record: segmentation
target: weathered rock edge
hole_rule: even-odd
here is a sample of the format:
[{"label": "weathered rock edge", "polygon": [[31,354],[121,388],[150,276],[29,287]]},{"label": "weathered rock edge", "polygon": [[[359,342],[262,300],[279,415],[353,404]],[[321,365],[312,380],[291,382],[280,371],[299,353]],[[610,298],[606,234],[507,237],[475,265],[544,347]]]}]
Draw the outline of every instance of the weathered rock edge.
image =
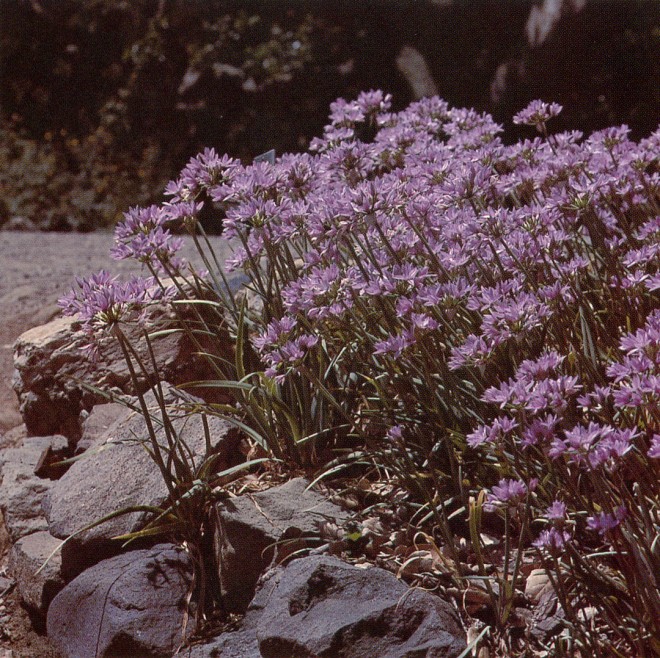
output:
[{"label": "weathered rock edge", "polygon": [[456,658],[466,647],[465,637],[453,607],[438,597],[423,590],[408,587],[389,572],[377,567],[364,569],[352,566],[333,556],[319,555],[298,559],[265,575],[243,621],[242,628],[236,632],[223,634],[208,643],[190,648],[184,655],[188,658],[210,658],[220,655],[224,658],[409,658],[424,656],[428,658]]},{"label": "weathered rock edge", "polygon": [[[59,434],[67,436],[74,445],[81,435],[81,413],[107,401],[105,397],[86,388],[83,384],[108,392],[133,395],[143,393],[155,384],[155,378],[149,380],[138,370],[137,390],[120,347],[115,338],[109,336],[98,341],[102,356],[101,360],[91,361],[85,354],[90,339],[81,329],[80,322],[75,318],[61,317],[21,334],[14,346],[14,372],[12,384],[19,401],[19,409],[29,434],[33,436]],[[198,354],[198,349],[184,332],[180,331],[154,338],[150,341],[156,361],[159,378],[177,385],[189,382],[212,379],[214,374],[206,358]],[[160,304],[149,309],[147,322],[151,331],[171,329],[179,326],[168,309]],[[151,364],[149,349],[140,328],[128,325],[125,329],[126,336],[144,364]],[[188,322],[195,322],[190,316]]]},{"label": "weathered rock edge", "polygon": [[[91,446],[61,478],[52,484],[42,503],[50,534],[64,540],[73,535],[62,551],[62,568],[67,578],[77,575],[83,569],[118,550],[119,544],[111,538],[140,530],[148,519],[144,512],[134,512],[123,515],[81,533],[76,533],[101,518],[125,508],[141,505],[160,507],[168,501],[169,493],[159,468],[145,449],[149,444],[147,426],[142,415],[119,404],[95,406],[85,425],[86,431],[82,439]],[[164,382],[161,387],[168,403],[171,423],[178,437],[186,446],[185,450],[192,467],[197,466],[208,456],[204,426],[201,414],[188,415],[177,409],[175,388]],[[211,450],[219,470],[235,464],[239,437],[227,422],[211,415],[207,420]],[[163,446],[166,442],[163,429],[157,423],[160,413],[154,392],[149,392],[143,398],[153,412],[157,441]],[[106,428],[99,432],[99,425]]]},{"label": "weathered rock edge", "polygon": [[47,622],[48,636],[67,658],[84,658],[107,656],[170,656],[184,642],[192,627],[187,622],[188,595],[194,578],[191,559],[183,548],[170,544],[161,544],[147,550],[132,551],[106,560],[88,569],[67,585],[53,600],[48,611]]}]

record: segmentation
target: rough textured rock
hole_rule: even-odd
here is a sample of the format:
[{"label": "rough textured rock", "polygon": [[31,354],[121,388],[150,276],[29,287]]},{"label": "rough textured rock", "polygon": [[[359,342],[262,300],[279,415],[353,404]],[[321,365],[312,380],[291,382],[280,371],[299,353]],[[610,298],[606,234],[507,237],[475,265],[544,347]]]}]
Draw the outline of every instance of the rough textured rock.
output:
[{"label": "rough textured rock", "polygon": [[[440,598],[422,590],[409,588],[390,573],[379,568],[359,569],[330,556],[314,556],[296,560],[287,566],[275,569],[264,578],[245,616],[243,628],[235,633],[225,633],[206,645],[190,648],[188,658],[210,658],[214,656],[280,658],[287,656],[306,658],[408,658],[421,656],[432,658],[455,658],[465,649],[466,643],[454,609]],[[244,654],[236,653],[243,646]]]},{"label": "rough textured rock", "polygon": [[61,556],[59,552],[53,553],[62,542],[46,532],[37,532],[21,538],[14,545],[10,553],[8,566],[9,572],[15,580],[22,600],[30,608],[45,613],[53,597],[63,588],[65,584],[60,572],[61,566]]},{"label": "rough textured rock", "polygon": [[103,442],[107,438],[110,427],[120,419],[126,412],[126,407],[120,403],[107,403],[94,406],[82,422],[82,436],[76,445],[75,454],[81,454],[93,445],[100,441]]},{"label": "rough textured rock", "polygon": [[[140,271],[140,263],[128,261],[113,261],[108,254],[112,241],[112,233],[32,233],[2,232],[0,242],[0,386],[0,462],[4,459],[6,451],[20,445],[27,435],[18,407],[18,400],[11,386],[13,367],[13,344],[19,336],[32,327],[48,322],[60,311],[55,301],[70,289],[74,276],[86,275],[104,268],[125,278]],[[41,618],[27,613],[21,604],[17,585],[6,591],[4,583],[0,582],[0,656],[12,654],[16,658],[62,658],[61,652],[55,650],[45,636],[33,628],[33,622],[41,630]],[[227,241],[211,237],[221,263],[229,253]],[[8,538],[0,513],[0,554],[8,555]],[[185,238],[184,255],[203,267],[189,241]],[[35,512],[41,516],[40,493],[35,498]],[[48,526],[42,517],[39,525],[32,525],[29,532]],[[45,487],[52,486],[50,480],[35,480],[37,484]],[[5,498],[6,479],[0,486],[0,498]],[[28,469],[24,477],[31,477]]]},{"label": "rough textured rock", "polygon": [[22,447],[0,451],[0,507],[10,539],[14,542],[25,535],[42,530],[47,530],[48,526],[42,510],[42,500],[47,491],[52,487],[53,481],[39,477],[35,473],[45,453],[65,450],[68,444],[64,437],[58,435],[49,437],[32,437],[24,439]]},{"label": "rough textured rock", "polygon": [[258,613],[244,618],[241,630],[223,634],[209,642],[190,647],[184,650],[180,654],[182,658],[262,658],[256,633],[255,625],[258,621]]},{"label": "rough textured rock", "polygon": [[330,556],[316,556],[295,561],[284,570],[277,572],[263,585],[255,604],[264,605],[257,632],[261,654],[266,658],[285,655],[337,656],[369,658],[423,655],[439,657],[457,656],[465,647],[464,636],[453,608],[442,599],[420,589],[410,589],[389,572],[377,568],[359,569]]},{"label": "rough textured rock", "polygon": [[48,635],[67,658],[81,658],[119,656],[171,656],[182,642],[186,628],[186,599],[192,580],[192,564],[188,555],[182,548],[169,544],[161,544],[150,549],[130,552],[101,562],[83,573],[66,586],[53,600],[48,611],[47,622]]},{"label": "rough textured rock", "polygon": [[[101,396],[82,388],[80,381],[104,390],[132,394],[136,392],[127,366],[117,341],[110,336],[102,341],[101,358],[95,363],[85,357],[84,348],[89,341],[75,318],[56,318],[50,322],[23,333],[15,343],[13,386],[19,400],[21,413],[29,432],[35,435],[61,433],[76,441],[81,435],[80,412],[107,400]],[[195,355],[196,349],[183,332],[152,339],[152,343],[160,377],[175,384],[210,378],[210,368],[204,358]],[[173,320],[164,308],[156,306],[151,310],[148,322],[152,329],[172,327]],[[150,363],[146,342],[137,329],[127,328],[126,334],[139,353],[143,363]],[[152,383],[141,377],[139,383],[140,392],[144,392]]]},{"label": "rough textured rock", "polygon": [[[109,514],[127,507],[137,505],[160,506],[168,499],[168,491],[159,469],[145,450],[141,440],[148,440],[148,434],[143,416],[124,407],[117,419],[107,428],[107,433],[99,435],[89,449],[51,489],[43,505],[49,525],[49,530],[55,537],[66,538],[88,525]],[[63,549],[63,571],[68,577],[104,557],[116,546],[110,542],[112,537],[140,529],[145,523],[146,515],[140,511],[121,516],[93,528],[73,538]],[[175,430],[192,451],[198,464],[205,455],[205,440],[201,414],[186,416],[172,408],[170,415]],[[208,417],[212,448],[218,455],[218,468],[231,464],[237,440],[228,423],[215,417]],[[157,409],[153,392],[145,396],[150,408]],[[166,400],[173,401],[173,388],[165,386]],[[164,444],[165,440],[162,430],[158,430],[159,443]]]},{"label": "rough textured rock", "polygon": [[319,522],[332,518],[341,524],[349,516],[340,508],[315,491],[305,489],[310,482],[302,478],[296,478],[280,486],[252,495],[246,495],[222,501],[216,506],[219,520],[217,544],[221,591],[229,608],[235,610],[244,610],[252,597],[258,578],[274,557],[278,542],[283,539],[291,540],[319,537]]}]

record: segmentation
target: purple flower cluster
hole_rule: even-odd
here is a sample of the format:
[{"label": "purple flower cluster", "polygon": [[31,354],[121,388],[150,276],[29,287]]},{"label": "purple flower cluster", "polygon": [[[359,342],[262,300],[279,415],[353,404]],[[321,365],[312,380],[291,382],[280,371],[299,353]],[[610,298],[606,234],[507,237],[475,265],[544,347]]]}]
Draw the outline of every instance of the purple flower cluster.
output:
[{"label": "purple flower cluster", "polygon": [[207,148],[199,155],[191,159],[181,173],[178,179],[169,183],[164,193],[171,197],[174,203],[195,201],[200,193],[206,191],[211,187],[229,182],[231,178],[231,172],[238,162],[225,155],[220,157],[215,150]]},{"label": "purple flower cluster", "polygon": [[499,483],[493,487],[484,504],[485,511],[492,511],[501,506],[505,506],[510,508],[515,507],[524,501],[529,492],[533,491],[538,484],[538,480],[534,479],[528,485],[520,480],[510,479],[501,479]]},{"label": "purple flower cluster", "polygon": [[385,94],[379,90],[373,90],[369,92],[361,93],[355,101],[347,101],[343,99],[339,99],[330,105],[330,117],[331,123],[324,129],[324,140],[315,139],[311,142],[310,149],[314,151],[325,151],[329,146],[352,140],[356,136],[356,132],[362,126],[376,123],[383,118],[391,106],[391,95]]},{"label": "purple flower cluster", "polygon": [[[612,405],[648,405],[657,395],[657,374],[649,367],[654,357],[622,340],[631,322],[641,328],[657,290],[659,237],[657,148],[660,132],[638,143],[631,142],[627,126],[600,131],[585,139],[577,132],[546,136],[546,123],[562,111],[558,104],[535,101],[514,117],[514,122],[537,127],[545,136],[505,146],[498,136],[502,129],[486,114],[450,107],[438,98],[425,99],[393,114],[386,93],[366,92],[353,101],[337,100],[331,107],[330,125],[311,145],[312,154],[286,155],[272,164],[261,162],[246,166],[209,150],[192,160],[168,191],[176,204],[192,204],[189,214],[194,215],[202,198],[221,206],[226,235],[241,243],[228,266],[244,268],[274,316],[251,336],[252,343],[278,382],[321,349],[346,374],[358,367],[376,375],[385,364],[399,363],[410,375],[411,394],[419,387],[419,398],[435,397],[434,407],[466,405],[467,380],[477,378],[487,405],[496,404],[503,413],[465,433],[472,448],[514,444],[525,450],[543,450],[548,457],[581,468],[609,467],[632,451],[643,433],[621,418],[612,425]],[[638,341],[652,341],[652,322]],[[611,382],[602,381],[606,368]]]},{"label": "purple flower cluster", "polygon": [[565,502],[556,499],[545,511],[543,517],[552,527],[545,529],[540,532],[538,537],[532,544],[538,548],[547,550],[552,553],[560,553],[563,549],[565,545],[571,538],[571,534],[567,528],[568,522],[568,508]]},{"label": "purple flower cluster", "polygon": [[541,531],[538,538],[533,543],[536,547],[546,549],[553,553],[556,552],[560,552],[564,547],[566,543],[570,540],[571,536],[569,532],[552,527],[552,528]]},{"label": "purple flower cluster", "polygon": [[111,250],[111,256],[117,260],[134,259],[148,266],[153,273],[162,272],[173,274],[183,269],[186,263],[178,254],[183,244],[182,238],[174,237],[167,226],[176,221],[187,221],[201,209],[201,205],[193,202],[180,202],[182,203],[160,206],[150,206],[146,208],[131,208],[124,216],[124,220],[115,228],[115,244]]},{"label": "purple flower cluster", "polygon": [[[642,328],[621,338],[621,359],[606,369],[613,381],[611,385],[603,386],[596,384],[586,391],[578,376],[564,374],[568,366],[566,358],[553,351],[544,353],[539,359],[522,361],[513,378],[485,390],[483,400],[498,407],[501,413],[489,423],[481,424],[467,436],[468,446],[498,453],[505,451],[523,456],[528,467],[536,462],[539,474],[546,471],[548,463],[556,463],[558,471],[564,478],[573,479],[590,497],[602,489],[602,483],[622,477],[619,471],[629,455],[644,456],[644,427],[655,427],[658,396],[649,383],[657,374],[657,330],[658,312],[651,314]],[[539,517],[556,526],[541,532],[534,545],[553,551],[561,549],[570,536],[564,525],[567,503],[556,501]],[[614,515],[598,512],[589,515],[586,527],[603,535],[618,525],[626,515],[621,511]],[[651,460],[658,456],[658,435],[652,435],[646,457]],[[630,408],[644,415],[636,418],[612,411],[616,408]],[[497,507],[490,500],[504,501],[497,486],[493,487],[489,500],[491,510]],[[556,491],[561,491],[561,483],[555,482]]]},{"label": "purple flower cluster", "polygon": [[524,124],[534,126],[541,130],[541,127],[551,118],[558,116],[561,112],[563,108],[557,103],[547,103],[537,100],[530,103],[526,108],[515,115],[513,118],[513,124]]},{"label": "purple flower cluster", "polygon": [[90,333],[100,329],[105,329],[123,321],[135,318],[135,312],[141,311],[154,302],[171,299],[174,294],[174,288],[163,288],[155,278],[133,277],[125,282],[118,281],[116,277],[112,277],[107,271],[102,271],[87,278],[76,278],[76,286],[66,295],[61,298],[58,303],[65,315],[78,317],[82,322],[84,329]]},{"label": "purple flower cluster", "polygon": [[614,402],[621,407],[644,410],[651,413],[660,410],[660,310],[656,310],[648,317],[645,325],[636,332],[627,334],[621,338],[620,346],[624,356],[621,361],[613,364],[608,368],[608,375],[614,379],[613,396]]},{"label": "purple flower cluster", "polygon": [[603,535],[617,527],[625,518],[627,514],[626,507],[620,506],[612,513],[600,512],[592,516],[587,519],[587,524],[589,528],[596,531],[601,535]]},{"label": "purple flower cluster", "polygon": [[[192,159],[166,192],[171,201],[159,207],[131,210],[117,229],[114,256],[137,258],[157,273],[179,271],[179,240],[170,233],[174,224],[194,233],[200,211],[211,207],[237,249],[225,267],[244,269],[264,311],[250,314],[247,340],[281,399],[306,424],[308,437],[353,420],[352,428],[372,445],[383,445],[383,461],[399,454],[417,468],[431,468],[438,450],[479,490],[488,488],[487,511],[527,509],[536,535],[535,546],[554,555],[584,535],[595,543],[643,536],[660,500],[656,467],[660,449],[660,130],[636,144],[625,125],[583,136],[579,131],[548,135],[547,123],[561,112],[559,104],[534,101],[512,120],[538,129],[536,137],[505,146],[493,117],[472,110],[451,108],[439,98],[426,98],[394,113],[389,95],[371,90],[352,101],[338,100],[331,107],[330,123],[306,153],[245,165],[209,149]],[[119,321],[126,307],[148,301],[147,287],[125,288],[104,277],[86,283],[63,304],[91,325]],[[465,489],[462,479],[451,492]]]},{"label": "purple flower cluster", "polygon": [[265,352],[265,359],[268,367],[264,373],[282,383],[293,367],[302,363],[307,352],[318,343],[318,336],[310,335],[300,335],[296,337],[292,337],[297,322],[292,317],[285,317],[280,320],[273,320],[267,326],[264,332],[253,340],[255,346]]},{"label": "purple flower cluster", "polygon": [[[352,101],[336,100],[324,136],[313,141],[310,154],[285,155],[272,164],[261,162],[246,166],[209,148],[191,160],[167,191],[172,201],[160,207],[130,210],[116,232],[115,256],[137,258],[154,267],[177,267],[178,240],[167,229],[174,221],[192,227],[205,202],[215,204],[228,236],[242,244],[228,265],[247,269],[263,297],[269,293],[266,281],[276,281],[281,307],[275,315],[314,319],[314,331],[331,343],[348,324],[359,334],[360,358],[369,355],[414,356],[430,349],[462,377],[466,368],[488,373],[505,356],[518,364],[534,345],[544,344],[562,352],[575,345],[575,314],[591,344],[616,349],[627,317],[639,320],[648,310],[648,296],[657,290],[659,239],[657,133],[637,144],[630,141],[626,126],[599,131],[583,141],[579,132],[565,133],[505,146],[498,136],[502,129],[489,116],[471,110],[450,108],[439,98],[424,99],[395,114],[390,111],[391,97],[373,90]],[[527,404],[561,414],[578,385],[573,372],[562,379],[536,383]],[[542,126],[562,110],[558,104],[535,101],[514,117],[514,122]],[[586,303],[585,291],[602,290],[606,297]],[[270,342],[260,342],[259,350],[267,359]],[[295,332],[310,333],[307,324],[298,322]],[[591,358],[606,364],[596,349]],[[269,270],[258,283],[262,266]]]}]

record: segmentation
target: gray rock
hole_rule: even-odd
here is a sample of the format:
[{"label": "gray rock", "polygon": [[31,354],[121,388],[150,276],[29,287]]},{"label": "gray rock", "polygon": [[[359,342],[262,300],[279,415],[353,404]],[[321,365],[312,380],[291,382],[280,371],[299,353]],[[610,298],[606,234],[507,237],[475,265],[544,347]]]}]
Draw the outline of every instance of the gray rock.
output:
[{"label": "gray rock", "polygon": [[60,573],[61,565],[61,556],[59,551],[54,552],[62,542],[46,532],[37,532],[21,538],[14,545],[10,553],[8,566],[9,572],[16,581],[18,590],[22,600],[27,606],[44,614],[52,599],[63,588],[65,583]]},{"label": "gray rock", "polygon": [[[184,654],[190,658],[210,658],[214,656],[279,658],[295,656],[301,658],[456,658],[466,647],[465,637],[453,607],[438,597],[422,590],[409,588],[390,573],[380,568],[359,569],[330,556],[314,556],[296,560],[287,566],[275,569],[265,577],[248,609],[241,631],[223,634],[207,644],[191,648]],[[244,654],[236,653],[243,646]]]},{"label": "gray rock", "polygon": [[53,600],[48,611],[47,622],[48,636],[67,658],[171,656],[192,629],[192,622],[187,624],[186,600],[192,581],[192,562],[187,553],[180,547],[170,544],[161,544],[150,549],[134,551],[105,560],[84,572],[65,587]]},{"label": "gray rock", "polygon": [[[90,340],[80,329],[80,323],[74,318],[60,318],[32,329],[20,335],[14,346],[14,368],[13,387],[19,399],[20,411],[29,432],[34,435],[62,433],[75,443],[81,436],[81,412],[108,400],[103,396],[85,389],[80,381],[108,392],[136,394],[127,365],[117,341],[109,336],[101,340],[100,359],[93,362],[86,357],[84,349]],[[182,331],[151,340],[160,379],[177,384],[211,378],[213,374],[207,361],[196,354],[197,349]],[[148,323],[152,330],[172,328],[174,320],[163,306],[156,306],[149,311]],[[143,363],[150,364],[150,359],[146,342],[139,329],[128,327],[125,334],[139,354]],[[145,392],[153,383],[140,374],[137,392]]]},{"label": "gray rock", "polygon": [[75,454],[81,454],[86,450],[97,443],[102,442],[107,438],[110,427],[125,415],[126,409],[125,405],[118,403],[107,403],[94,406],[89,414],[82,422],[82,435],[76,446]]},{"label": "gray rock", "polygon": [[60,452],[67,448],[67,440],[63,437],[58,435],[50,437],[32,437],[24,439],[22,447],[0,451],[0,508],[4,517],[4,522],[12,542],[31,533],[49,529],[42,509],[42,499],[53,484],[51,480],[41,478],[34,473],[42,461],[42,456],[48,451]]},{"label": "gray rock", "polygon": [[27,438],[27,432],[25,426],[21,424],[19,424],[8,430],[0,435],[0,456],[5,449],[20,446],[25,438]]},{"label": "gray rock", "polygon": [[182,658],[262,658],[255,630],[252,623],[250,628],[245,628],[246,618],[242,629],[236,632],[224,633],[209,642],[190,647],[179,653]]},{"label": "gray rock", "polygon": [[[137,505],[162,506],[168,498],[169,493],[160,470],[144,448],[149,445],[146,424],[142,415],[124,407],[115,421],[108,426],[107,433],[97,435],[89,450],[76,461],[62,478],[55,482],[43,504],[49,530],[55,537],[64,539],[107,515],[125,508]],[[67,577],[79,573],[81,569],[119,550],[116,542],[111,542],[111,537],[135,531],[143,527],[147,518],[145,512],[133,512],[113,519],[73,537],[63,548],[63,570]],[[171,406],[170,417],[175,430],[191,451],[195,464],[200,464],[206,452],[205,438],[201,414],[186,416]],[[217,465],[220,469],[230,464],[238,440],[228,423],[216,417],[208,417],[212,450],[218,456]],[[159,414],[153,393],[149,392],[145,397],[156,418]],[[164,385],[166,399],[172,402],[174,393],[170,385]],[[166,440],[162,429],[157,429],[159,444],[166,445]]]},{"label": "gray rock", "polygon": [[43,450],[39,459],[34,469],[34,474],[42,479],[57,480],[68,470],[69,464],[65,462],[71,454],[66,437],[55,434],[47,447]]},{"label": "gray rock", "polygon": [[252,597],[258,578],[275,556],[278,542],[285,539],[289,542],[319,537],[319,522],[330,519],[341,523],[349,517],[343,510],[314,491],[305,489],[310,483],[302,478],[296,478],[284,484],[256,494],[243,496],[219,502],[216,507],[219,521],[217,544],[221,591],[226,605],[232,610],[244,610]]},{"label": "gray rock", "polygon": [[465,649],[466,643],[454,609],[442,599],[422,590],[409,588],[389,572],[378,568],[358,569],[329,556],[316,556],[295,561],[286,569],[275,573],[263,586],[255,604],[264,606],[257,632],[261,654],[266,658],[287,655],[368,658],[406,658],[414,656],[444,657],[457,656]]}]

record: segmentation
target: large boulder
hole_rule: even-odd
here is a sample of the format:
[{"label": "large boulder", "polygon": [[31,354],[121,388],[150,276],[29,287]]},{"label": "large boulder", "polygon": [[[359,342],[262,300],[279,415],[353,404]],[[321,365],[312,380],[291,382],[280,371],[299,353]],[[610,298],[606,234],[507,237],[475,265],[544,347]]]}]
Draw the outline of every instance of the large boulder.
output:
[{"label": "large boulder", "polygon": [[[101,395],[82,386],[82,382],[105,391],[129,394],[145,391],[156,382],[146,379],[138,369],[138,392],[134,387],[131,375],[117,341],[109,336],[100,341],[100,358],[94,360],[87,358],[85,349],[90,339],[81,329],[78,319],[59,317],[44,325],[31,329],[20,336],[14,345],[14,369],[13,386],[19,400],[20,411],[29,433],[33,435],[63,434],[75,442],[81,435],[81,412],[107,400]],[[214,374],[207,360],[197,354],[198,349],[183,331],[151,339],[160,379],[176,384],[212,378]],[[168,329],[175,326],[175,321],[163,306],[156,306],[149,311],[148,323],[152,330],[156,328]],[[125,333],[145,364],[151,363],[146,341],[139,328],[126,327]]]},{"label": "large boulder", "polygon": [[[147,426],[142,414],[115,404],[113,410],[95,407],[88,422],[96,434],[89,448],[51,488],[43,503],[49,530],[56,537],[64,539],[106,516],[125,508],[138,505],[161,506],[168,500],[169,493],[161,472],[144,447],[149,447]],[[63,547],[63,571],[69,577],[78,573],[85,567],[115,552],[118,547],[111,537],[140,530],[148,518],[145,512],[134,512],[123,515],[76,535]],[[176,409],[174,388],[163,384],[173,430],[188,447],[192,461],[198,466],[205,457],[207,450],[205,434],[201,413],[190,415]],[[227,422],[216,417],[207,417],[212,453],[217,456],[216,467],[221,469],[234,464],[238,437]],[[159,413],[154,393],[150,392],[145,395],[145,399],[157,419]],[[165,433],[158,422],[154,421],[159,444],[166,445]],[[114,422],[110,422],[109,410],[117,414]],[[106,423],[107,431],[98,432],[99,425]],[[103,422],[96,423],[94,415],[103,416]]]},{"label": "large boulder", "polygon": [[278,550],[290,548],[295,541],[295,548],[300,548],[299,544],[319,537],[319,525],[329,519],[338,523],[344,522],[349,517],[341,508],[329,501],[316,491],[308,489],[309,482],[302,478],[295,478],[282,485],[255,494],[245,495],[221,501],[216,505],[218,528],[216,545],[218,553],[217,560],[220,572],[220,586],[227,609],[241,611],[245,609],[253,595],[258,578],[270,563]]},{"label": "large boulder", "polygon": [[187,600],[193,580],[192,562],[187,552],[173,544],[161,544],[150,549],[134,551],[105,560],[84,572],[67,585],[53,600],[48,611],[47,622],[48,636],[67,658],[172,656],[194,625],[188,622]]},{"label": "large boulder", "polygon": [[249,608],[240,631],[223,634],[211,642],[191,648],[184,655],[188,658],[208,658],[219,655],[235,658],[278,658],[293,656],[301,658],[409,658],[420,656],[431,658],[455,658],[465,650],[466,642],[454,608],[442,599],[424,590],[409,588],[392,574],[377,567],[363,569],[352,566],[332,556],[312,556],[293,561],[288,566],[275,569],[264,578]]},{"label": "large boulder", "polygon": [[54,483],[51,479],[39,476],[36,472],[42,473],[50,455],[64,454],[67,448],[67,439],[62,436],[57,435],[25,438],[21,447],[6,449],[0,452],[0,508],[12,543],[24,536],[38,531],[47,530],[48,526],[42,508],[42,499]]}]

